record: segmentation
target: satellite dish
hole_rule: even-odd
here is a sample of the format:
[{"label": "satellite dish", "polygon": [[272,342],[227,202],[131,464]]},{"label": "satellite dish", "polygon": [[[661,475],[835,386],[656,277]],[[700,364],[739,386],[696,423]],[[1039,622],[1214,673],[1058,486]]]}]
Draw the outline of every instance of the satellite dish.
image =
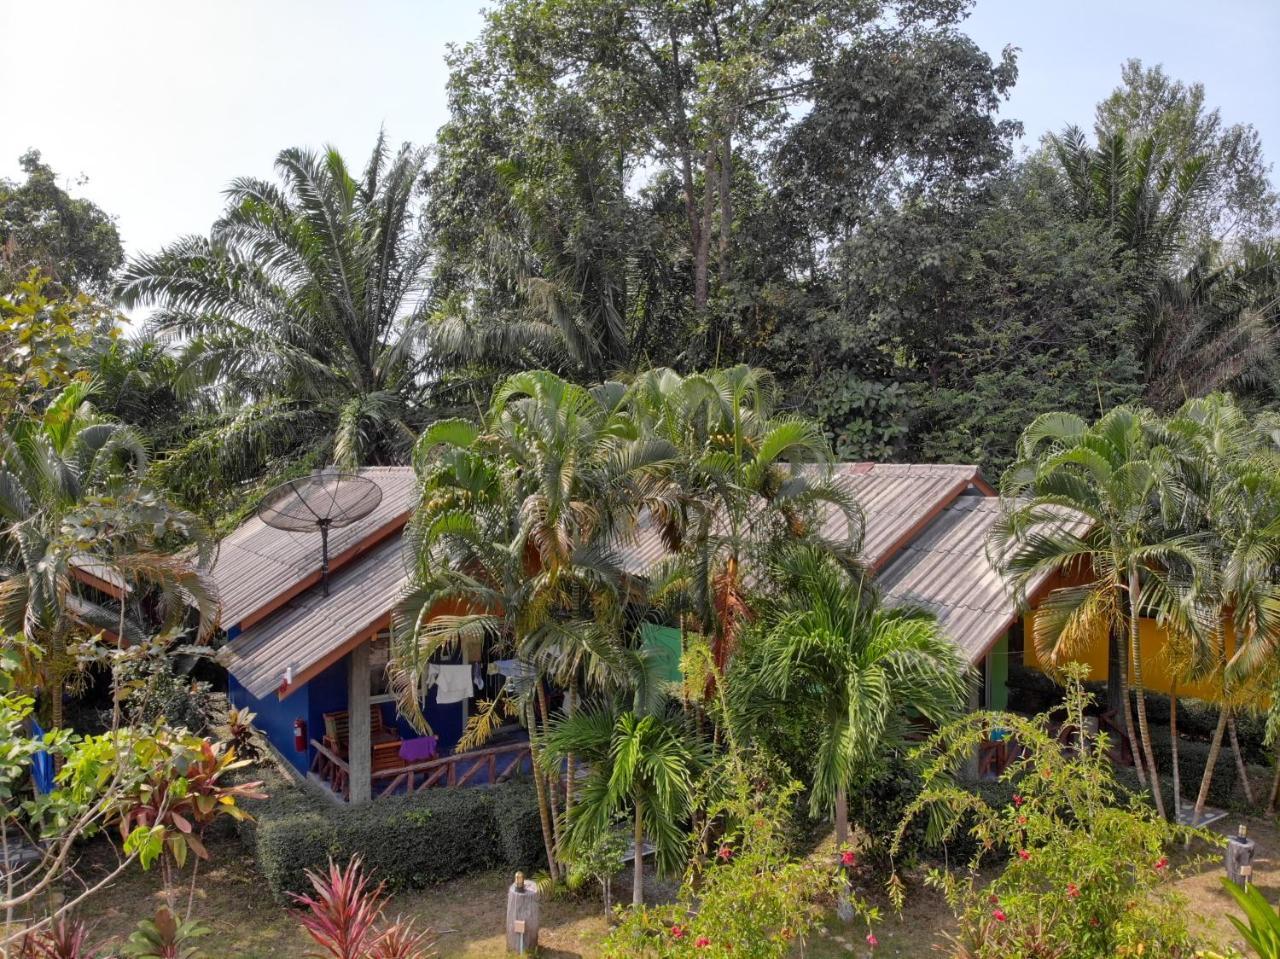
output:
[{"label": "satellite dish", "polygon": [[258,507],[257,514],[264,523],[274,528],[294,532],[320,531],[322,554],[321,579],[324,595],[328,596],[328,535],[330,530],[347,526],[367,516],[377,508],[382,498],[382,488],[373,481],[357,474],[340,472],[334,466],[314,472],[308,477],[291,480],[277,486],[266,495]]}]

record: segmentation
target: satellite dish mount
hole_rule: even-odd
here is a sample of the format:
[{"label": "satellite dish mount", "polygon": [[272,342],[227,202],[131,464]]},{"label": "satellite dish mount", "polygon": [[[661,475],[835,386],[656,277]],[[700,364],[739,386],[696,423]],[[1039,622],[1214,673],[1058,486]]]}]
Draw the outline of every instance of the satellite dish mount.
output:
[{"label": "satellite dish mount", "polygon": [[330,530],[345,527],[366,517],[378,507],[382,498],[382,489],[373,480],[357,474],[341,472],[335,467],[328,467],[305,477],[287,481],[271,490],[264,498],[257,510],[258,516],[265,524],[274,528],[294,532],[319,531],[321,539],[321,582],[324,596],[329,596],[329,567],[328,540]]}]

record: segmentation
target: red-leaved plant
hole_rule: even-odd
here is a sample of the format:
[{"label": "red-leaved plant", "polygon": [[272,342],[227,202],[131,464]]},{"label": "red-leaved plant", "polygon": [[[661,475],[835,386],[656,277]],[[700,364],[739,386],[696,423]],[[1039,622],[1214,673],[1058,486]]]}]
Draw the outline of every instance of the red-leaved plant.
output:
[{"label": "red-leaved plant", "polygon": [[311,937],[324,951],[321,955],[333,959],[430,959],[435,955],[430,930],[419,931],[400,919],[388,924],[380,924],[386,899],[383,882],[371,887],[359,856],[354,856],[343,869],[331,860],[324,876],[308,870],[306,875],[314,890],[314,895],[292,895],[293,900],[306,910],[300,917],[301,924]]},{"label": "red-leaved plant", "polygon": [[89,929],[86,923],[63,915],[51,923],[48,930],[29,934],[23,937],[17,955],[18,959],[89,959],[91,950],[88,944]]}]

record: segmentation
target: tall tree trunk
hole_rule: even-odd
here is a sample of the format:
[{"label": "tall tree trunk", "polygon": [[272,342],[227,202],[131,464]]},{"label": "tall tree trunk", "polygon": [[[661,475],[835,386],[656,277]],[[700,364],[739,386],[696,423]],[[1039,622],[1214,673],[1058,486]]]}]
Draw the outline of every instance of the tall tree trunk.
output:
[{"label": "tall tree trunk", "polygon": [[847,845],[849,833],[848,826],[848,808],[846,787],[842,785],[837,788],[834,807],[835,837],[838,852],[843,850]]},{"label": "tall tree trunk", "polygon": [[559,882],[559,874],[551,812],[545,777],[541,771],[540,760],[541,752],[537,726],[536,706],[530,703],[529,712],[530,746],[532,761],[532,771],[539,811],[540,822],[548,864],[548,870],[553,882]]},{"label": "tall tree trunk", "polygon": [[[556,861],[559,862],[562,848],[562,822],[559,805],[559,789],[561,778],[558,770],[547,778],[547,791],[550,810],[553,841]],[[541,712],[541,734],[544,738],[549,732],[550,715],[548,698],[544,684],[539,680],[537,687],[537,697]]]},{"label": "tall tree trunk", "polygon": [[720,156],[720,186],[719,273],[722,283],[729,273],[729,256],[732,221],[732,203],[731,188],[732,166],[732,133],[726,133],[723,138]]},{"label": "tall tree trunk", "polygon": [[1276,814],[1277,804],[1280,799],[1280,754],[1273,757],[1275,768],[1266,810],[1266,814],[1269,818]]},{"label": "tall tree trunk", "polygon": [[[849,839],[847,789],[842,784],[837,790],[835,801],[835,830],[836,846],[838,855],[847,848]],[[837,916],[842,921],[847,922],[853,920],[854,912],[850,898],[850,884],[847,870],[841,865],[841,879],[837,902]]]},{"label": "tall tree trunk", "polygon": [[[573,754],[569,753],[566,757],[565,802],[564,814],[566,827],[567,828],[573,808],[575,795],[575,763]],[[571,716],[577,710],[576,677],[566,694],[566,713]]]},{"label": "tall tree trunk", "polygon": [[1227,709],[1225,703],[1220,707],[1220,713],[1211,742],[1211,745],[1196,801],[1192,825],[1198,825],[1202,817],[1213,777],[1219,757],[1228,718]]},{"label": "tall tree trunk", "polygon": [[717,152],[714,146],[705,151],[703,197],[695,250],[694,275],[694,290],[695,308],[702,309],[707,305],[709,286],[709,265],[711,234],[711,218],[715,206],[716,186],[715,167]]},{"label": "tall tree trunk", "polygon": [[682,78],[681,46],[677,30],[673,23],[669,29],[672,62],[671,66],[673,115],[671,119],[673,135],[678,147],[686,216],[689,228],[690,250],[693,254],[692,269],[694,284],[695,308],[701,310],[706,304],[705,275],[700,286],[696,252],[703,248],[704,243],[702,219],[699,214],[693,172],[693,149],[689,136]]},{"label": "tall tree trunk", "polygon": [[1128,743],[1128,747],[1132,756],[1139,783],[1142,789],[1147,789],[1147,779],[1144,762],[1135,729],[1128,682],[1128,657],[1127,651],[1119,665],[1121,714],[1121,720]]},{"label": "tall tree trunk", "polygon": [[633,875],[633,887],[632,900],[633,906],[639,906],[643,904],[643,843],[644,839],[643,812],[642,802],[637,798],[635,805],[634,830],[633,834],[634,848]]},{"label": "tall tree trunk", "polygon": [[1158,815],[1167,819],[1164,804],[1158,769],[1150,736],[1145,699],[1145,691],[1142,678],[1142,666],[1140,632],[1140,620],[1141,600],[1139,575],[1136,566],[1131,565],[1129,571],[1130,629],[1130,657],[1134,678],[1138,724],[1142,750],[1149,765],[1150,786]]},{"label": "tall tree trunk", "polygon": [[1179,747],[1177,723],[1177,705],[1176,678],[1171,682],[1170,701],[1170,733],[1173,788],[1173,797],[1172,801],[1174,822],[1179,822],[1181,814],[1181,788],[1179,758]]},{"label": "tall tree trunk", "polygon": [[1229,712],[1227,721],[1230,740],[1238,773],[1242,786],[1247,804],[1252,807],[1255,801],[1252,788],[1247,769],[1239,744],[1235,719],[1233,714]]}]

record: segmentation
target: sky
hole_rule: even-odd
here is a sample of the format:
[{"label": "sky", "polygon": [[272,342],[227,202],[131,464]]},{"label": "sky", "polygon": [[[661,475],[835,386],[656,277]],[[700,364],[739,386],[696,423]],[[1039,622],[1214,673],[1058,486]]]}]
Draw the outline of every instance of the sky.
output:
[{"label": "sky", "polygon": [[[448,44],[466,42],[480,33],[482,4],[471,0],[247,0],[0,0],[3,93],[0,97],[0,177],[18,175],[17,156],[34,146],[64,179],[86,181],[73,189],[115,216],[128,253],[152,251],[184,233],[205,233],[221,209],[221,191],[234,176],[270,174],[273,156],[284,147],[335,145],[360,166],[381,127],[395,140],[428,144],[447,117],[445,52]],[[1132,57],[1163,64],[1172,77],[1205,83],[1208,101],[1230,122],[1254,123],[1272,160],[1280,157],[1280,0],[978,0],[965,30],[994,57],[1008,43],[1020,48],[1018,84],[1002,114],[1024,122],[1028,144],[1068,123],[1091,124],[1094,105],[1116,86],[1122,61]]]}]

